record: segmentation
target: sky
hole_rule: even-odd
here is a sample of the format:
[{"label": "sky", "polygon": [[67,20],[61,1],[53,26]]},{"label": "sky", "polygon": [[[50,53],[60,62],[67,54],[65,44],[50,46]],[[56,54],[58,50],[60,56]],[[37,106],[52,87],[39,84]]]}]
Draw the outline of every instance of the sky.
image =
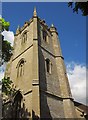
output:
[{"label": "sky", "polygon": [[79,11],[79,14],[73,13],[71,8],[68,8],[68,7],[67,3],[32,3],[28,2],[30,3],[11,3],[7,2],[9,3],[3,3],[2,6],[2,14],[5,19],[10,22],[10,30],[14,32],[14,34],[18,25],[23,26],[25,21],[27,21],[33,16],[33,12],[34,6],[36,6],[38,15],[41,19],[45,19],[46,23],[50,26],[53,23],[56,27],[58,31],[61,45],[63,55],[67,62],[68,61],[74,61],[80,63],[85,63],[86,51],[85,53],[86,47],[86,17],[83,17]]},{"label": "sky", "polygon": [[[74,96],[75,100],[76,100],[85,104],[86,104],[86,17],[82,16],[82,14],[80,10],[78,14],[74,13],[73,14],[72,8],[69,8],[67,2],[36,2],[16,2],[10,3],[12,2],[6,2],[8,3],[3,2],[2,5],[2,17],[6,19],[5,20],[10,22],[10,28],[8,32],[6,31],[4,31],[5,39],[9,39],[13,46],[13,40],[14,38],[13,34],[14,34],[16,30],[18,25],[22,27],[24,25],[25,21],[29,21],[30,17],[31,19],[33,15],[33,11],[34,7],[36,7],[38,16],[42,19],[46,19],[45,20],[48,26],[51,26],[52,22],[56,28],[58,32],[63,55],[67,70],[69,80],[73,96]],[[1,69],[1,77],[2,75],[3,71]],[[4,68],[5,70],[5,67]]]}]

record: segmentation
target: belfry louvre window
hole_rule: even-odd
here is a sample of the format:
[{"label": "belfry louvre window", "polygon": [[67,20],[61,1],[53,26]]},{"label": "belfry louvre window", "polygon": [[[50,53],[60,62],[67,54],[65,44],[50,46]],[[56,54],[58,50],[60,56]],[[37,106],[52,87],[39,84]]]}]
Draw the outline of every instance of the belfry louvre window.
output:
[{"label": "belfry louvre window", "polygon": [[47,35],[46,31],[43,30],[43,39],[46,43],[47,41]]},{"label": "belfry louvre window", "polygon": [[47,73],[50,73],[51,75],[52,63],[51,62],[47,57],[46,62],[46,69]]},{"label": "belfry louvre window", "polygon": [[17,68],[16,66],[17,70],[17,77],[20,77],[24,75],[24,71],[25,61],[26,60],[22,59],[18,62]]},{"label": "belfry louvre window", "polygon": [[22,38],[22,43],[25,43],[27,40],[27,31],[23,33]]}]

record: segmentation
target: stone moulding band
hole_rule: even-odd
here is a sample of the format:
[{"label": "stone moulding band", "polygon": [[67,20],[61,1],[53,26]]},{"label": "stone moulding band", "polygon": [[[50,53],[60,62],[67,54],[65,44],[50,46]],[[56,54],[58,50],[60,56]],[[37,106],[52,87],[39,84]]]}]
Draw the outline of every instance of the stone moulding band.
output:
[{"label": "stone moulding band", "polygon": [[39,85],[39,83],[32,83],[33,86],[35,86]]},{"label": "stone moulding band", "polygon": [[63,100],[62,97],[51,93],[48,91],[47,91],[40,89],[41,92],[45,93],[45,94],[50,96],[56,99],[58,99],[62,101]]},{"label": "stone moulding band", "polygon": [[[64,59],[63,56],[57,56],[52,54],[52,53],[45,49],[41,46],[39,44],[39,48],[40,47],[51,55],[55,58],[60,57],[63,59]],[[21,53],[13,59],[11,60],[13,61],[24,53],[33,46],[33,44],[31,45]],[[38,39],[33,39],[36,40]]]},{"label": "stone moulding band", "polygon": [[35,40],[35,38],[32,40],[37,41],[39,39],[36,38]]},{"label": "stone moulding band", "polygon": [[63,56],[54,56],[55,58],[60,57],[64,60]]},{"label": "stone moulding band", "polygon": [[32,90],[29,91],[23,94],[26,95],[30,93],[32,93]]},{"label": "stone moulding band", "polygon": [[32,84],[33,86],[38,85],[39,85],[39,80],[33,80]]},{"label": "stone moulding band", "polygon": [[69,97],[62,97],[55,94],[53,94],[48,91],[47,91],[40,89],[41,92],[43,92],[48,95],[54,98],[58,99],[62,101],[65,99],[69,99],[73,101],[73,98]]},{"label": "stone moulding band", "polygon": [[11,60],[13,61],[24,53],[33,46],[33,44],[31,45],[21,53],[16,57],[13,59]]},{"label": "stone moulding band", "polygon": [[55,55],[51,53],[51,52],[47,50],[43,47],[40,45],[38,46],[40,47],[45,51],[47,52],[55,58],[60,57],[64,60],[64,57],[59,55]]}]

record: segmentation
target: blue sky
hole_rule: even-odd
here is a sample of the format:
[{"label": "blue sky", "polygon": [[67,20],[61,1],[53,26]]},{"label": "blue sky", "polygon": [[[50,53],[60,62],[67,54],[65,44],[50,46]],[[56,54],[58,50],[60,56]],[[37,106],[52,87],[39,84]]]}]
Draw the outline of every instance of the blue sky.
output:
[{"label": "blue sky", "polygon": [[36,6],[38,15],[41,19],[45,19],[46,23],[50,26],[53,23],[56,27],[59,34],[60,41],[63,55],[65,59],[65,62],[69,62],[73,61],[77,63],[85,64],[86,56],[86,17],[84,17],[82,16],[80,11],[79,10],[79,14],[73,13],[72,9],[68,7],[67,2],[62,3],[60,2],[52,2],[54,3],[48,2],[47,3],[41,2],[22,2],[17,2],[10,3],[12,2],[2,3],[2,14],[5,19],[5,20],[10,22],[10,31],[13,31],[15,34],[16,29],[18,25],[23,26],[24,22],[29,20],[32,17],[33,13],[34,6]]}]

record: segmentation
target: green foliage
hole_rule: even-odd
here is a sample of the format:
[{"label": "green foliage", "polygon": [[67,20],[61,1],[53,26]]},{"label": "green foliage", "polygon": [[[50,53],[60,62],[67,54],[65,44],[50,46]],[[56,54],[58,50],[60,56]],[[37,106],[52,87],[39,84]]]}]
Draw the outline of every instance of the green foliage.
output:
[{"label": "green foliage", "polygon": [[82,13],[83,16],[87,16],[88,14],[88,2],[76,2],[72,3],[74,2],[70,2],[67,4],[69,5],[67,6],[72,8],[73,6],[73,12],[76,12],[78,15],[78,10],[80,9]]},{"label": "green foliage", "polygon": [[[1,33],[2,32],[5,30],[9,30],[10,23],[5,21],[5,19],[4,18],[0,18],[0,44],[2,45],[2,49],[0,51],[0,57],[2,57],[1,64],[5,63],[3,62],[8,62],[10,59],[12,55],[12,52],[13,48],[10,43],[10,41],[9,43],[6,39],[5,41],[4,38]],[[10,95],[13,94],[15,91],[15,89],[11,88],[12,80],[11,82],[10,78],[5,78],[5,76],[2,80],[2,93],[4,93],[8,96],[12,96]]]},{"label": "green foliage", "polygon": [[6,79],[5,76],[2,80],[2,93],[6,94],[8,96],[13,96],[15,94],[16,90],[15,89],[11,87],[12,82],[13,83],[8,76]]},{"label": "green foliage", "polygon": [[[5,41],[4,38],[1,33],[2,32],[5,30],[9,30],[10,23],[5,21],[5,19],[4,18],[0,18],[0,41],[1,39],[0,43],[2,44],[2,50],[0,50],[0,57],[2,57],[1,65],[2,64],[5,62],[8,62],[10,59],[12,55],[12,52],[13,48],[10,43],[10,41],[9,43],[6,39]],[[2,42],[1,43],[1,41],[2,41]]]},{"label": "green foliage", "polygon": [[2,64],[4,62],[8,62],[10,59],[12,55],[12,52],[13,48],[10,43],[11,42],[5,41],[7,40],[2,40],[2,61],[3,59]]},{"label": "green foliage", "polygon": [[6,95],[11,94],[11,89],[12,89],[10,85],[11,85],[12,82],[9,77],[7,78],[4,77],[2,80],[2,93],[3,91]]},{"label": "green foliage", "polygon": [[2,27],[2,28],[1,32],[2,31],[5,29],[5,30],[9,30],[10,23],[5,21],[5,19],[4,18],[0,18],[0,23]]}]

